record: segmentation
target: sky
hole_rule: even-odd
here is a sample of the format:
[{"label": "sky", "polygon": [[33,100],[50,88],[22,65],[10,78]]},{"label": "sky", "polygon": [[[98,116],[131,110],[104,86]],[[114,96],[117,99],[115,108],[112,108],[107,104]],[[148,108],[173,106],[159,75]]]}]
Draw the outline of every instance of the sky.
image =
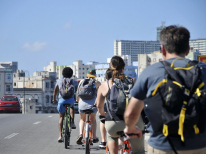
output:
[{"label": "sky", "polygon": [[191,39],[206,38],[206,0],[0,0],[0,62],[17,61],[19,70],[27,70],[31,76],[34,71],[43,71],[44,66],[48,66],[51,61],[56,61],[58,65],[72,65],[74,60],[82,60],[84,64],[90,61],[94,61],[104,63],[114,55],[114,40],[131,40],[156,41],[156,28],[160,26],[162,21],[165,21],[165,26],[174,25],[184,26],[190,31]]}]

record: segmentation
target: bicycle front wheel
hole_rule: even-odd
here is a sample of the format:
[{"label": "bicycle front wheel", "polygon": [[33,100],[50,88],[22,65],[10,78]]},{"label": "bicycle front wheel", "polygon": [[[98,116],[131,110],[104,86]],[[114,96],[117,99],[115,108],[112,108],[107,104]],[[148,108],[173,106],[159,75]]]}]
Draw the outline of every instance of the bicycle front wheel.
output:
[{"label": "bicycle front wheel", "polygon": [[68,118],[66,116],[64,119],[65,133],[65,140],[64,138],[65,145],[65,149],[67,149],[68,145]]},{"label": "bicycle front wheel", "polygon": [[86,127],[86,135],[85,133],[86,147],[85,154],[90,154],[90,145],[89,132],[89,125],[87,122]]}]

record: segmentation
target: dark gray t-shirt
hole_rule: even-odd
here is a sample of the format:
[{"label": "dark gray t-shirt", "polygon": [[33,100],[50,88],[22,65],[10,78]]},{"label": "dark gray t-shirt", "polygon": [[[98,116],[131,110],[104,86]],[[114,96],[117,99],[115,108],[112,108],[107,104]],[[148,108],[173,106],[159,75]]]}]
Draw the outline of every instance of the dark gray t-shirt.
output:
[{"label": "dark gray t-shirt", "polygon": [[[162,63],[159,62],[147,67],[142,73],[137,80],[131,92],[132,97],[134,97],[140,100],[143,100],[148,97],[155,88],[160,81],[164,78],[165,71],[164,67]],[[197,149],[201,148],[206,147],[206,131],[204,134],[200,134],[196,135],[191,134],[190,136],[184,136],[185,138],[185,146],[181,146],[180,139],[178,138],[171,138],[172,142],[177,150],[188,150]],[[152,129],[151,124],[150,126],[149,124],[148,129],[150,132],[150,139],[148,140],[148,144],[153,147],[157,149],[164,150],[172,150],[166,138],[163,134],[155,134]],[[206,82],[206,63],[200,62],[199,63],[200,66],[203,67],[202,72],[203,75],[202,78],[205,84]],[[175,67],[184,67],[186,66],[186,62],[182,60],[178,60],[174,63]],[[173,58],[166,60],[171,64],[173,60],[177,58]],[[185,60],[189,61],[188,59]]]}]

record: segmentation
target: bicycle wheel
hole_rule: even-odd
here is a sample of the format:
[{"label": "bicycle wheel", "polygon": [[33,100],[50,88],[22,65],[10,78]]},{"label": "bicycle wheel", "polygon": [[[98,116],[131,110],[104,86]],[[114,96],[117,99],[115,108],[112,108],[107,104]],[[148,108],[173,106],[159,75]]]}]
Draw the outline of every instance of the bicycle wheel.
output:
[{"label": "bicycle wheel", "polygon": [[71,122],[71,116],[69,114],[68,123],[68,147],[70,145],[70,141],[71,129],[71,124],[70,126]]},{"label": "bicycle wheel", "polygon": [[68,145],[68,118],[66,116],[64,120],[65,132],[65,141],[64,139],[65,145],[65,149],[67,149]]},{"label": "bicycle wheel", "polygon": [[87,122],[86,127],[86,135],[85,133],[86,137],[85,135],[86,147],[85,154],[90,154],[90,145],[89,132],[89,125]]}]

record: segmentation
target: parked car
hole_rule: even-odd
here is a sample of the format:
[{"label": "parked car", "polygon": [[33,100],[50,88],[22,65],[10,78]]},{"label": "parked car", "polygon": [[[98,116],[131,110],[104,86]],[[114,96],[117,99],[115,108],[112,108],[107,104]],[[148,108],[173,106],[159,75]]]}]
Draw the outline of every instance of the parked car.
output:
[{"label": "parked car", "polygon": [[2,96],[0,102],[0,112],[15,112],[19,113],[20,111],[20,102],[18,98],[19,97],[13,96],[5,95],[7,96]]}]

